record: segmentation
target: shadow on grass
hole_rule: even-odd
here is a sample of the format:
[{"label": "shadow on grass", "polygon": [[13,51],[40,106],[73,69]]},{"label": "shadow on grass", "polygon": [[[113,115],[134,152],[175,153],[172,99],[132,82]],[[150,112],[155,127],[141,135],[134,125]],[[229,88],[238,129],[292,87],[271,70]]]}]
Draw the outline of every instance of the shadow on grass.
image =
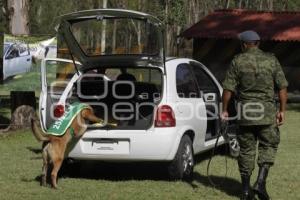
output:
[{"label": "shadow on grass", "polygon": [[27,149],[35,154],[39,154],[42,153],[42,149],[40,148],[26,147],[26,149]]},{"label": "shadow on grass", "polygon": [[[92,161],[88,160],[84,161],[75,161],[71,162],[67,160],[65,160],[59,172],[59,177],[82,178],[86,179],[115,181],[138,180],[155,180],[170,181],[167,169],[168,163],[166,162],[114,162]],[[199,155],[195,156],[195,164],[198,164],[210,158],[211,154],[210,150]],[[39,153],[41,151],[39,149],[27,148],[29,150],[35,153]],[[221,147],[215,154],[224,154]]]},{"label": "shadow on grass", "polygon": [[8,127],[10,123],[10,120],[7,118],[0,115],[0,129],[4,129]]},{"label": "shadow on grass", "polygon": [[[193,180],[205,186],[214,188],[215,189],[223,192],[230,196],[239,197],[240,192],[241,188],[241,184],[238,180],[228,177],[217,176],[211,175],[210,177],[212,181],[216,184],[218,185],[214,186],[209,182],[209,181],[208,177],[197,172],[195,172],[193,176]],[[196,186],[192,184],[191,186],[194,187]]]},{"label": "shadow on grass", "polygon": [[[167,167],[168,163],[162,162],[120,162],[114,162],[92,161],[76,161],[72,162],[65,160],[58,174],[59,178],[75,178],[97,180],[120,181],[139,180],[170,181],[168,174]],[[196,157],[197,163],[207,159],[208,154],[210,153],[206,152],[203,157],[199,156]],[[38,154],[42,150],[28,147],[27,149],[33,153]],[[41,177],[40,175],[34,179],[40,183]]]},{"label": "shadow on grass", "polygon": [[287,105],[287,110],[289,111],[293,111],[300,112],[300,103],[291,103]]},{"label": "shadow on grass", "polygon": [[[216,186],[212,185],[207,174],[201,174],[198,172],[194,172],[193,176],[193,180],[188,182],[189,185],[195,189],[197,189],[197,184],[195,184],[195,182],[205,186],[210,187],[223,192],[230,196],[237,197],[241,196],[240,195],[241,184],[238,180],[228,177],[210,175],[210,178]],[[196,164],[200,163],[211,158],[212,154],[212,150],[211,150],[196,156],[195,159]],[[230,158],[228,150],[225,145],[222,146],[217,148],[214,155],[218,155],[224,157]]]},{"label": "shadow on grass", "polygon": [[[126,163],[112,162],[90,161],[81,161],[79,162],[75,161],[70,163],[70,161],[64,161],[63,165],[59,172],[59,178],[73,178],[84,179],[99,180],[116,181],[143,180],[166,181],[170,181],[167,170],[167,163],[159,162],[155,163],[143,162],[134,162]],[[194,172],[192,180],[186,181],[189,185],[195,189],[198,187],[196,183],[202,184],[207,187],[211,187],[226,193],[231,196],[238,197],[241,185],[238,180],[227,177],[215,176],[211,176],[211,179],[218,184],[222,183],[217,187],[212,186],[208,179],[206,175],[201,174],[197,172]],[[199,155],[195,156],[195,165],[205,161],[209,159],[212,151],[207,151]],[[227,155],[222,147],[217,149],[216,155],[227,156]],[[42,150],[29,147],[26,148],[36,154],[39,154]],[[40,182],[42,177],[39,175],[33,180]]]},{"label": "shadow on grass", "polygon": [[80,178],[101,180],[116,181],[139,180],[169,180],[169,179],[165,163],[150,163],[144,162],[132,163],[113,163],[94,161],[82,161],[77,163],[67,164],[67,162],[64,163],[60,171],[59,176],[62,177]]}]

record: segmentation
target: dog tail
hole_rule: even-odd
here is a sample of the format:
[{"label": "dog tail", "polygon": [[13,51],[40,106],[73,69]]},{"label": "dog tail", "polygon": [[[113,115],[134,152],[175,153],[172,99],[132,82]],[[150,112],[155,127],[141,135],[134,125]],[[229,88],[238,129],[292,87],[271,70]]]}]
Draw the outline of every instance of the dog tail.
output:
[{"label": "dog tail", "polygon": [[38,124],[38,120],[34,119],[31,119],[31,126],[33,134],[38,141],[40,142],[44,142],[49,141],[49,139],[47,135],[42,131]]}]

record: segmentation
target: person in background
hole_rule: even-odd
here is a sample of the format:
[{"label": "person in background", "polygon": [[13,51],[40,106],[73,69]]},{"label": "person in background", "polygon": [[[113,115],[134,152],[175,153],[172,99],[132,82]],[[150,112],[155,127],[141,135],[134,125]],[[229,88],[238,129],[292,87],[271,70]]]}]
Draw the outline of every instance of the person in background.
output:
[{"label": "person in background", "polygon": [[[238,121],[239,127],[237,136],[240,146],[240,154],[238,158],[238,163],[242,184],[242,191],[241,200],[252,200],[256,194],[260,200],[266,200],[270,199],[266,189],[266,183],[269,170],[274,163],[275,157],[280,139],[280,135],[278,127],[284,123],[286,102],[287,100],[287,88],[288,84],[279,62],[273,54],[264,52],[259,49],[260,37],[256,32],[250,30],[241,33],[238,35],[243,51],[240,55],[235,56],[227,73],[223,85],[224,90],[222,96],[223,110],[220,117],[224,120],[228,120],[228,112],[227,110],[229,101],[233,95],[236,95],[239,104],[242,108],[242,115]],[[250,178],[255,165],[257,143],[258,141],[258,156],[257,163],[259,167],[259,171],[257,179],[252,189],[250,186]],[[276,104],[274,99],[276,90],[278,93],[280,105],[278,112],[276,109]]]}]

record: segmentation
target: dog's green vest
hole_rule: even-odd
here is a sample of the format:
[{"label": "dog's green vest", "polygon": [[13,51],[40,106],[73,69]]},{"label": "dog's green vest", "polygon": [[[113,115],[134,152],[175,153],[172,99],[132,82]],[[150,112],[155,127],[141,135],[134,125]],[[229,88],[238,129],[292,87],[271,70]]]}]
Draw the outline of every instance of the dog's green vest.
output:
[{"label": "dog's green vest", "polygon": [[[83,103],[76,102],[72,104],[71,104],[66,111],[63,116],[57,119],[50,127],[47,131],[47,134],[57,136],[63,136],[68,128],[69,128],[73,120],[81,111],[82,110],[89,107],[88,105]],[[72,129],[71,128],[70,132],[73,138],[74,134],[74,130]]]}]

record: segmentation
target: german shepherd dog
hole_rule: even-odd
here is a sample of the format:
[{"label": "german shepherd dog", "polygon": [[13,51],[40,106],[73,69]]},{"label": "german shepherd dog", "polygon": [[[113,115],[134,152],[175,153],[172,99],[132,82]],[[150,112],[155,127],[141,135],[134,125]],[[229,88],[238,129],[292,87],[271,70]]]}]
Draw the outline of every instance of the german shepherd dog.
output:
[{"label": "german shepherd dog", "polygon": [[85,121],[86,120],[96,123],[102,123],[103,120],[95,116],[91,107],[89,107],[81,110],[73,120],[71,124],[67,129],[63,136],[59,136],[49,135],[44,133],[39,126],[39,122],[36,117],[31,120],[32,131],[34,135],[38,141],[43,142],[42,149],[42,155],[43,161],[42,174],[41,185],[46,187],[47,181],[47,175],[49,164],[52,164],[51,179],[51,183],[53,188],[57,189],[57,174],[60,169],[70,142],[72,141],[71,128],[73,128],[74,132],[74,137],[78,139],[84,134],[87,128]]}]

